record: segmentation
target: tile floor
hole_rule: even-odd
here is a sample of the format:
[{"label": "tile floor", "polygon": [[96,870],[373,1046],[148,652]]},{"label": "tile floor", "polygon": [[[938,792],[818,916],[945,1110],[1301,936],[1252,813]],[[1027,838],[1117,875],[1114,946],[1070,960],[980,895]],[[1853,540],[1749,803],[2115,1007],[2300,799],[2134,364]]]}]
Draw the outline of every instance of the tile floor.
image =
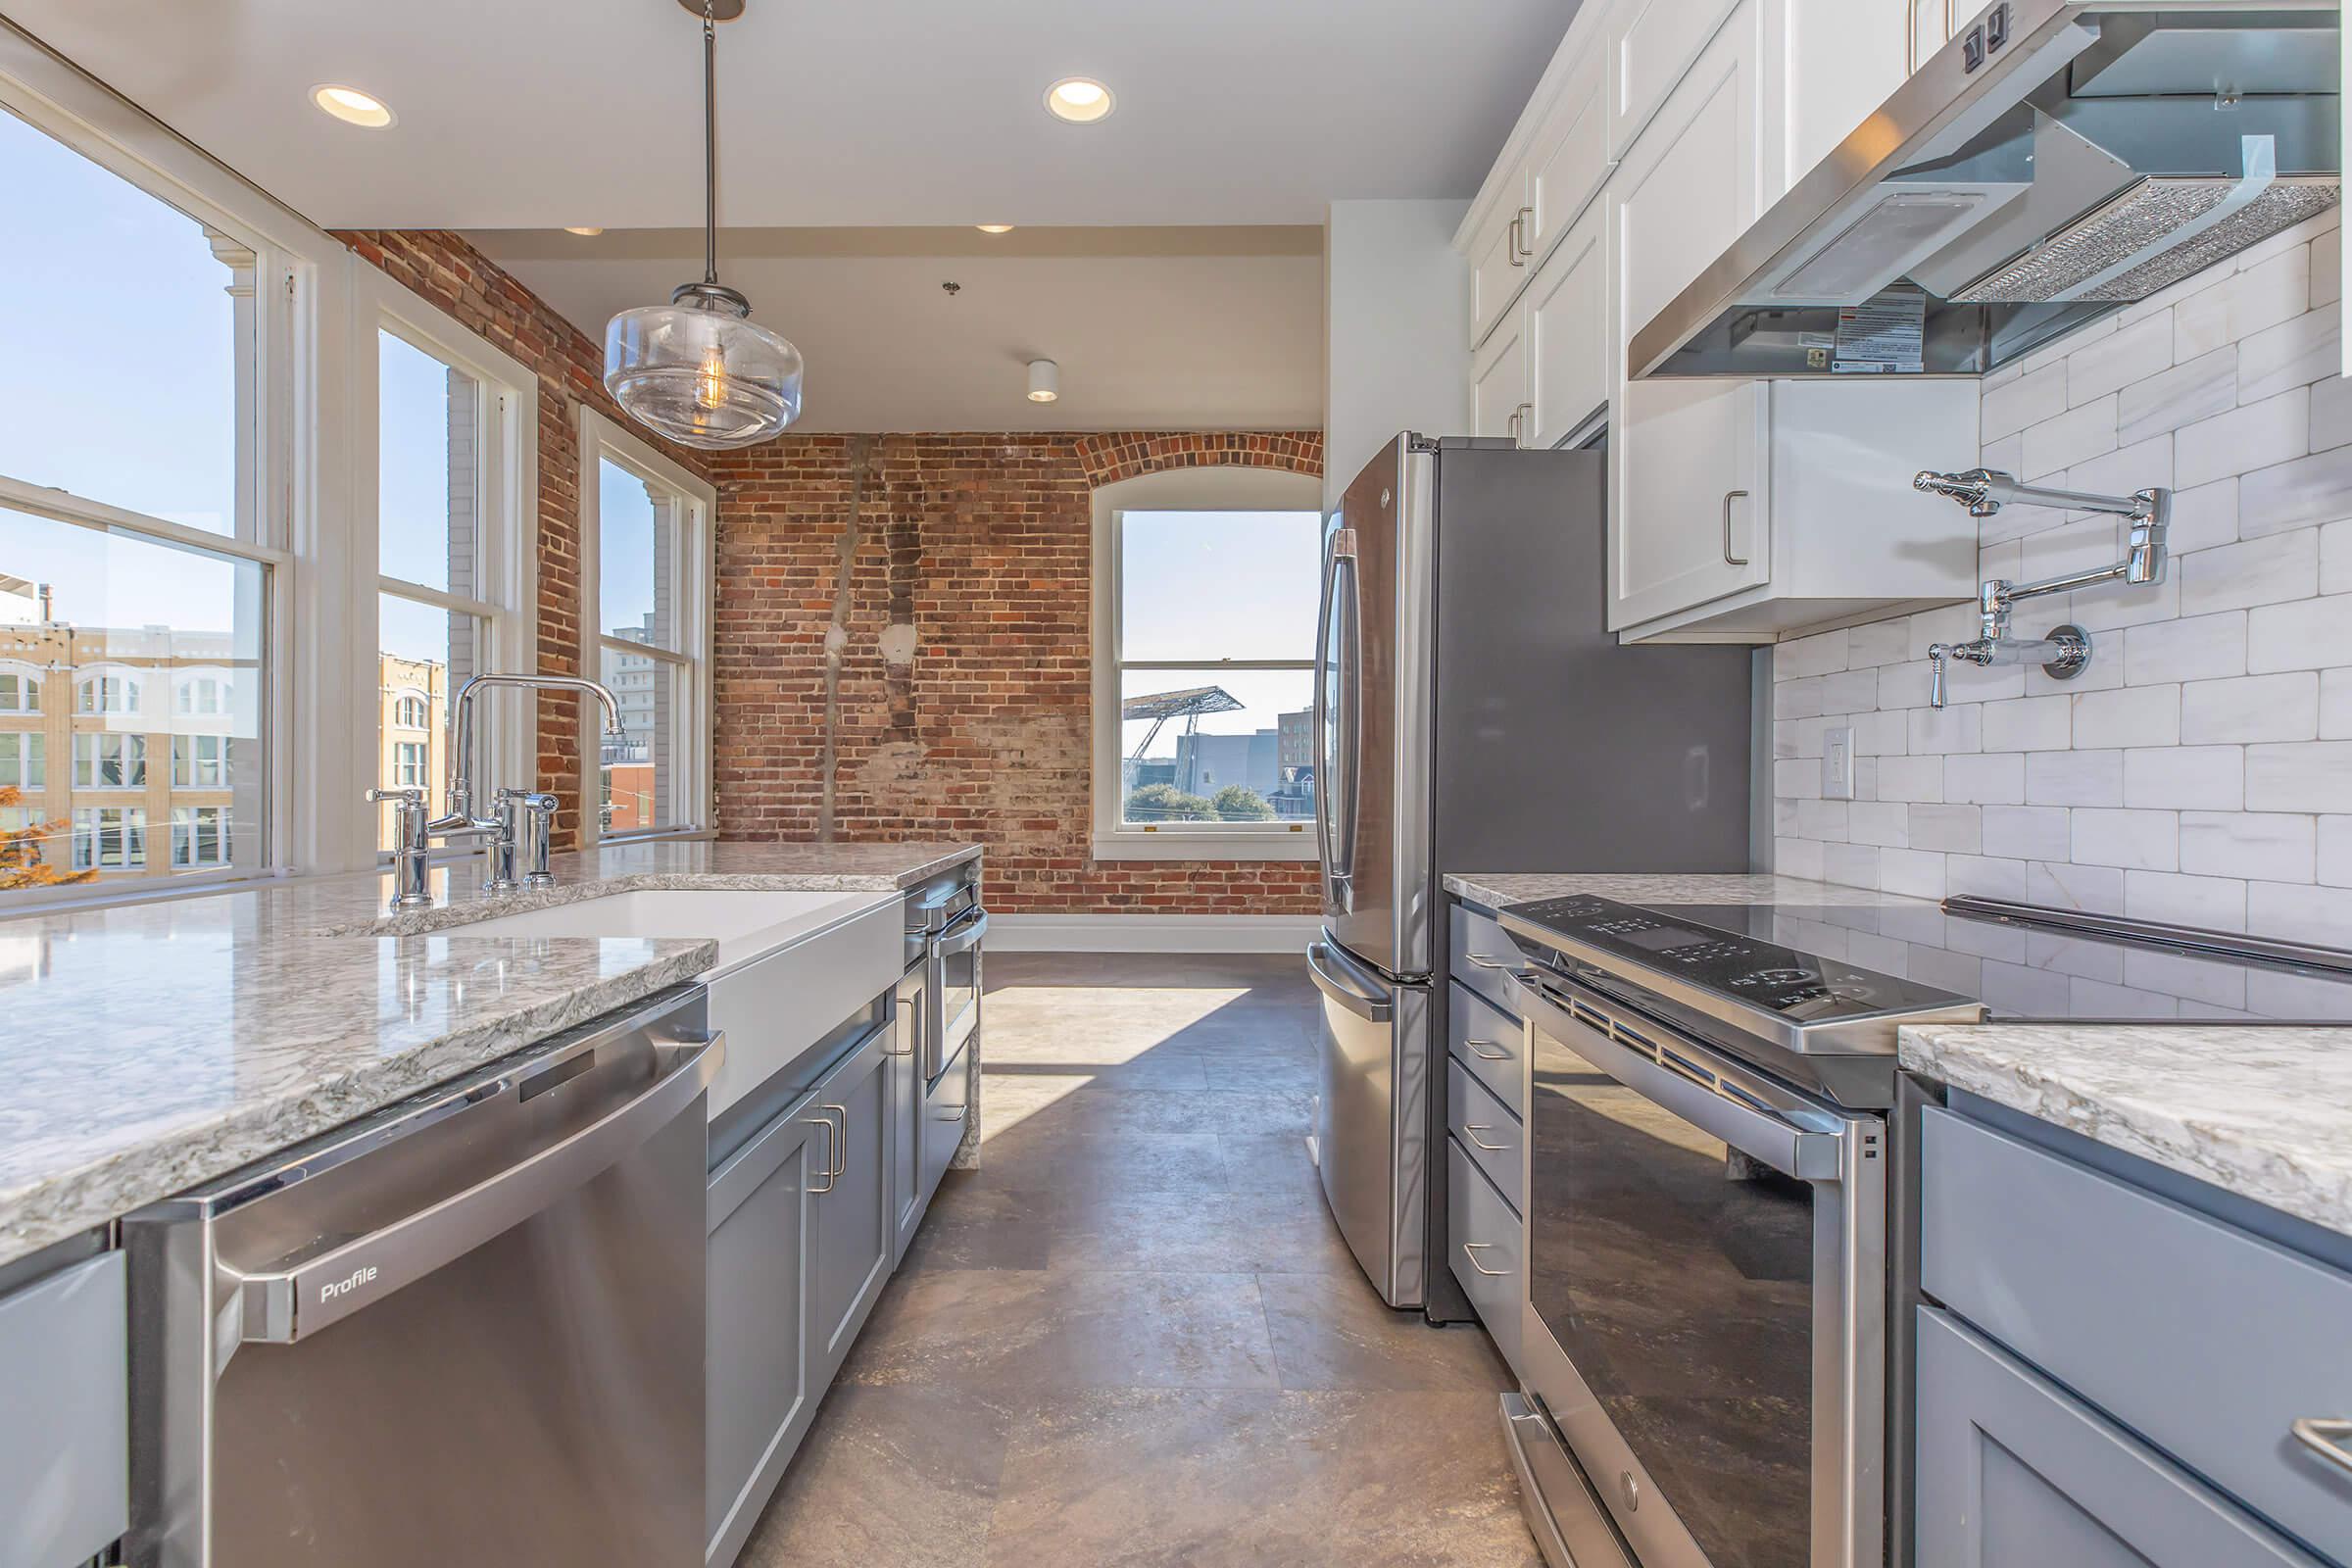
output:
[{"label": "tile floor", "polygon": [[1296,957],[998,955],[987,964],[983,1169],[952,1173],[740,1560],[749,1568],[1094,1568],[1098,1565],[1342,1565],[1351,1568],[1542,1568],[1522,1522],[1494,1407],[1509,1375],[1476,1327],[1437,1329],[1382,1306],[1329,1220],[1303,1148],[1313,1077],[1314,995]]}]

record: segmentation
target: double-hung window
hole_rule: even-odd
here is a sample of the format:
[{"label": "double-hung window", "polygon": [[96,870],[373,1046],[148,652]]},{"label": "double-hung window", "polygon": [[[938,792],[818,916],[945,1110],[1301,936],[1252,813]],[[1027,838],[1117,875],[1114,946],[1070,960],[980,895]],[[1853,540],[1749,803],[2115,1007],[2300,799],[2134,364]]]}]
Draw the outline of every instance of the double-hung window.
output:
[{"label": "double-hung window", "polygon": [[709,823],[710,563],[715,492],[644,442],[592,411],[582,414],[585,658],[588,670],[615,693],[620,709],[620,736],[605,736],[597,715],[589,713],[585,738],[587,824],[598,838],[696,829]]},{"label": "double-hung window", "polygon": [[[208,870],[259,870],[270,853],[271,677],[285,564],[283,521],[264,504],[263,458],[273,427],[267,408],[279,385],[265,347],[287,339],[289,262],[259,235],[166,177],[146,171],[30,99],[0,93],[0,185],[17,220],[18,241],[0,247],[0,318],[7,319],[7,372],[0,375],[0,780],[28,823],[51,827],[38,852],[51,866],[153,877],[191,867],[149,863],[144,839],[149,809],[173,809],[175,783],[147,767],[171,742],[180,672],[201,665],[216,694],[203,722],[238,760],[236,786],[215,790],[220,853],[203,863]],[[105,302],[56,310],[54,301]]]},{"label": "double-hung window", "polygon": [[1313,858],[1314,778],[1310,729],[1320,551],[1319,483],[1308,476],[1213,467],[1150,475],[1106,487],[1096,495],[1095,852],[1100,858]]}]

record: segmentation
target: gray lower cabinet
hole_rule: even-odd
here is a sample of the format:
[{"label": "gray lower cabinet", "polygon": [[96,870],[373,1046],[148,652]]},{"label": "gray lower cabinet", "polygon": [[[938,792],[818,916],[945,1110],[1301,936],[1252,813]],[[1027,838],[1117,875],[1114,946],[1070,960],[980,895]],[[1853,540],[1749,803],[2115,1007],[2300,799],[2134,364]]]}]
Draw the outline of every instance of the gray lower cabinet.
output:
[{"label": "gray lower cabinet", "polygon": [[896,1234],[893,1256],[903,1259],[926,1210],[929,1194],[921,1188],[923,1091],[921,1068],[922,1003],[925,965],[919,962],[907,970],[896,990],[890,1061],[886,1069],[895,1141],[892,1157],[892,1201]]},{"label": "gray lower cabinet", "polygon": [[128,1439],[125,1267],[122,1253],[114,1250],[68,1265],[0,1296],[0,1568],[62,1568],[95,1557],[122,1534],[126,1525]]},{"label": "gray lower cabinet", "polygon": [[1448,1169],[1448,1236],[1451,1246],[1448,1265],[1507,1364],[1518,1367],[1523,1334],[1523,1302],[1526,1297],[1523,1220],[1486,1177],[1457,1141],[1446,1139]]},{"label": "gray lower cabinet", "polygon": [[2319,1568],[2319,1561],[2246,1514],[2221,1495],[1942,1311],[1919,1308],[1916,1568],[2020,1568],[2042,1564],[2091,1568]]},{"label": "gray lower cabinet", "polygon": [[706,1562],[732,1563],[813,1418],[815,1409],[894,1266],[897,1253],[890,1179],[897,1141],[888,1072],[896,1031],[878,1027],[710,1174],[708,1209],[708,1278]]}]

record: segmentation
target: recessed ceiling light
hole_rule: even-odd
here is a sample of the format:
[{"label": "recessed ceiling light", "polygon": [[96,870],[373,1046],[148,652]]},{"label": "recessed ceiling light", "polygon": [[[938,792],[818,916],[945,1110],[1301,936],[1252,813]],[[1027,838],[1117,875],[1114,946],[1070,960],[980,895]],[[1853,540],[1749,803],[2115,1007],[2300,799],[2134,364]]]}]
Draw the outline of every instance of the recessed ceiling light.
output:
[{"label": "recessed ceiling light", "polygon": [[1010,232],[1016,225],[997,223],[984,223],[976,225],[980,232],[994,235]]},{"label": "recessed ceiling light", "polygon": [[353,87],[337,84],[322,84],[313,89],[312,98],[318,108],[340,121],[366,128],[384,128],[394,123],[395,116],[388,106],[371,95]]},{"label": "recessed ceiling light", "polygon": [[600,235],[605,231],[603,227],[598,225],[583,225],[575,226],[567,225],[564,231],[571,234],[586,237],[594,237]]},{"label": "recessed ceiling light", "polygon": [[1050,113],[1066,122],[1084,123],[1100,121],[1111,113],[1115,105],[1114,97],[1107,87],[1092,78],[1070,76],[1054,83],[1045,93],[1045,103]]},{"label": "recessed ceiling light", "polygon": [[1056,362],[1041,359],[1029,362],[1027,399],[1035,403],[1052,403],[1058,399],[1058,369]]}]

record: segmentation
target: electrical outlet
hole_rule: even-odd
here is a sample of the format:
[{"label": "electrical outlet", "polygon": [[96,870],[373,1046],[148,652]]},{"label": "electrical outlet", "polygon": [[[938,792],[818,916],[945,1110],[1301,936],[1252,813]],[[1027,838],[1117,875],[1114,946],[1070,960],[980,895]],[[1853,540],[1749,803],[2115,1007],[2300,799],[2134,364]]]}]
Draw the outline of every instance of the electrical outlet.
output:
[{"label": "electrical outlet", "polygon": [[1852,727],[1837,727],[1825,731],[1822,763],[1822,795],[1824,799],[1852,800],[1855,792]]}]

